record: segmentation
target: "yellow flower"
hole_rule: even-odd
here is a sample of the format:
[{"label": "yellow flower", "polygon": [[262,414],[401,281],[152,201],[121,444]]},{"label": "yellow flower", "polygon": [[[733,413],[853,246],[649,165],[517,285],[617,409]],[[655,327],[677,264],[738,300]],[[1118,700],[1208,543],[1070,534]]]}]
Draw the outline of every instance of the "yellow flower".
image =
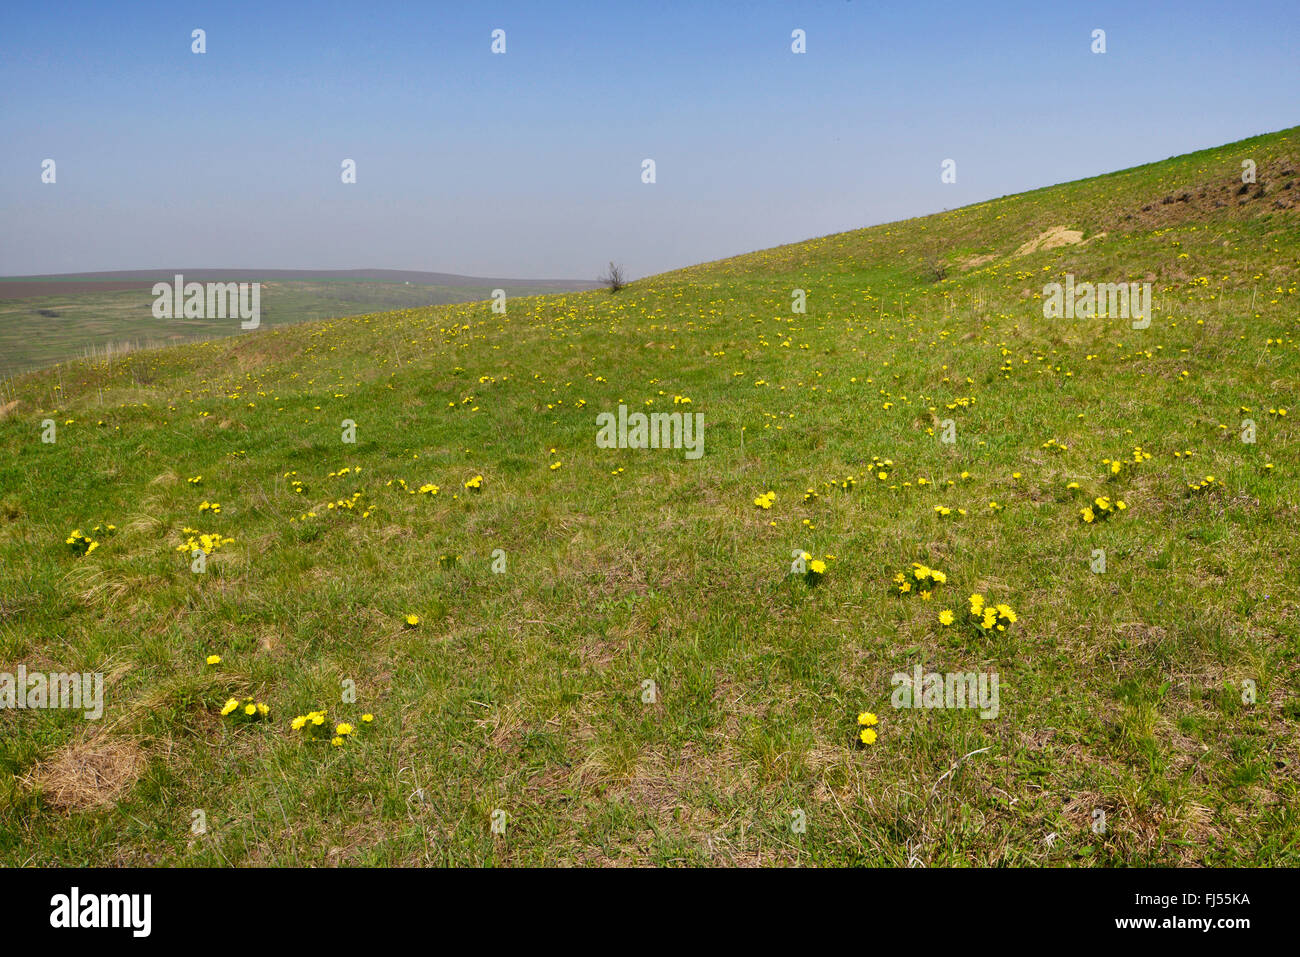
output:
[{"label": "yellow flower", "polygon": [[405,622],[407,626],[414,627],[419,625],[420,621],[419,617],[414,614],[407,614],[405,617]]},{"label": "yellow flower", "polygon": [[365,723],[369,723],[373,721],[373,714],[367,713],[362,715],[361,720]]},{"label": "yellow flower", "polygon": [[343,736],[350,735],[354,730],[352,725],[347,723],[339,723],[336,727],[335,731],[337,736]]},{"label": "yellow flower", "polygon": [[868,745],[874,744],[877,739],[877,734],[875,730],[871,728],[865,728],[859,733],[859,738],[862,743]]},{"label": "yellow flower", "polygon": [[228,715],[234,711],[239,707],[238,699],[232,698],[226,702],[221,711],[222,716]]},{"label": "yellow flower", "polygon": [[345,740],[341,737],[335,736],[337,737],[332,738],[331,743],[333,746],[338,747],[342,746]]},{"label": "yellow flower", "polygon": [[865,726],[873,726],[878,723],[878,719],[876,715],[870,712],[861,712],[857,718],[857,724]]},{"label": "yellow flower", "polygon": [[954,613],[949,609],[944,609],[939,614],[939,620],[942,626],[947,626],[953,624],[955,617]]},{"label": "yellow flower", "polygon": [[213,654],[206,658],[206,663],[211,666],[220,664],[222,660],[221,656]]},{"label": "yellow flower", "polygon": [[257,710],[256,706],[253,704],[249,704],[244,707],[244,713],[249,716],[252,716],[256,714]]},{"label": "yellow flower", "polygon": [[824,574],[827,568],[825,562],[818,560],[814,560],[808,564],[809,571],[819,575]]},{"label": "yellow flower", "polygon": [[305,716],[296,716],[291,723],[291,728],[296,731],[301,729],[305,726],[307,719]]}]

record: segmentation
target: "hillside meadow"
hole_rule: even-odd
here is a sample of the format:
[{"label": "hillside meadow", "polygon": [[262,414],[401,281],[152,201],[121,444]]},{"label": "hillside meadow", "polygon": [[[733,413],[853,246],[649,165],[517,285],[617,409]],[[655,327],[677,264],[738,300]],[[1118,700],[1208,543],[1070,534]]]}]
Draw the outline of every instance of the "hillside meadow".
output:
[{"label": "hillside meadow", "polygon": [[[802,242],[635,281],[622,290],[511,298],[503,316],[486,301],[363,315],[52,367],[8,382],[0,405],[0,670],[103,673],[103,718],[56,710],[0,710],[0,862],[9,865],[1299,865],[1300,469],[1296,423],[1300,416],[1300,127],[1215,149],[931,216]],[[702,415],[703,451],[598,447],[596,419],[627,410]],[[1152,284],[1148,326],[1112,314],[1044,319],[1043,287],[1065,281]],[[923,674],[997,677],[996,717],[969,707],[901,707],[896,677]]]}]

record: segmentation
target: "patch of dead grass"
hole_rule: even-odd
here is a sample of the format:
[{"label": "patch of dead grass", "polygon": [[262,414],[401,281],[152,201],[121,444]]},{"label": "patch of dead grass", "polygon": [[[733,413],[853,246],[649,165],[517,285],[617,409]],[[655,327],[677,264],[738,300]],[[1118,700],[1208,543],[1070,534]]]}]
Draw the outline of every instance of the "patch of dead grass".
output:
[{"label": "patch of dead grass", "polygon": [[144,765],[144,753],[135,742],[124,738],[108,738],[102,735],[67,745],[31,770],[26,779],[27,784],[40,790],[48,803],[57,809],[66,812],[106,807],[115,804],[140,774]]}]

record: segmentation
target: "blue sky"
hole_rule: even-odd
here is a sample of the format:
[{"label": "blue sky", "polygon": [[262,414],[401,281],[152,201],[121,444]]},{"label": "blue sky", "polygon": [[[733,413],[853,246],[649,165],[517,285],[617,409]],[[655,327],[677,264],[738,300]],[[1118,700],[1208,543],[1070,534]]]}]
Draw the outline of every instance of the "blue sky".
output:
[{"label": "blue sky", "polygon": [[[637,276],[783,243],[939,210],[1147,162],[1300,123],[1300,22],[1295,1],[1144,3],[720,2],[527,2],[514,3],[8,3],[0,19],[0,274],[162,267],[419,269],[505,277],[593,278],[612,257]],[[957,160],[957,183],[940,183],[940,163]],[[506,30],[507,53],[491,54],[491,30]],[[806,30],[807,54],[791,53],[791,30]],[[357,183],[339,182],[344,158],[357,161]],[[1105,29],[1107,53],[1091,53],[1091,31]],[[207,53],[190,52],[194,28],[206,30]],[[657,183],[640,182],[644,158],[656,161]],[[57,162],[57,183],[41,183],[41,162]]]}]

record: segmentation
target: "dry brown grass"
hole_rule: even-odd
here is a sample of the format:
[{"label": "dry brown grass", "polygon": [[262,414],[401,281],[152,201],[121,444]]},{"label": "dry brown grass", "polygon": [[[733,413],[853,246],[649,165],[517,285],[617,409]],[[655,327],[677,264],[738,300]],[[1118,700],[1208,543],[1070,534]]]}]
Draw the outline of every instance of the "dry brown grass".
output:
[{"label": "dry brown grass", "polygon": [[129,739],[98,735],[66,746],[31,770],[25,780],[26,784],[39,790],[48,804],[61,811],[68,812],[106,807],[115,804],[137,778],[144,766],[144,753],[137,744]]}]

